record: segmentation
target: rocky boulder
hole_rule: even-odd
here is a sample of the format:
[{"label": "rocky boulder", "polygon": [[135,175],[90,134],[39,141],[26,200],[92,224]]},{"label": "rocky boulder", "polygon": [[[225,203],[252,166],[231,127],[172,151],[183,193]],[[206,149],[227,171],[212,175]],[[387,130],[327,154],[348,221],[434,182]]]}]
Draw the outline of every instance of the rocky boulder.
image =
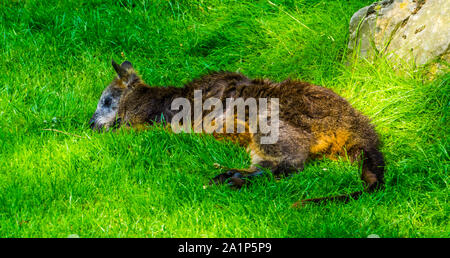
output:
[{"label": "rocky boulder", "polygon": [[407,63],[417,65],[422,65],[437,61],[437,60],[447,68],[450,61],[450,52],[449,48],[450,38],[450,0],[384,0],[363,8],[356,12],[351,19],[349,27],[350,33],[350,38],[348,46],[349,53],[352,57],[356,56],[370,60],[380,55],[385,56],[399,63],[402,60]]}]

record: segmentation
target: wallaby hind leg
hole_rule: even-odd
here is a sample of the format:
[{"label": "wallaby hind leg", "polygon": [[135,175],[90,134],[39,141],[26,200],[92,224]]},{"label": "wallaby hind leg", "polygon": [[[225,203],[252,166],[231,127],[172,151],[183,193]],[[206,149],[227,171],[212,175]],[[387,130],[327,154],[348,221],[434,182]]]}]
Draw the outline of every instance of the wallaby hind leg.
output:
[{"label": "wallaby hind leg", "polygon": [[269,169],[275,177],[282,177],[303,169],[304,162],[308,159],[310,144],[310,134],[293,127],[280,121],[279,134],[278,141],[273,144],[262,144],[260,138],[266,136],[260,133],[251,134],[249,144],[247,148],[250,153],[252,161],[252,166],[247,169],[231,169],[213,178],[210,182],[218,184],[227,183],[231,186],[239,188],[248,183],[249,179],[260,176],[264,174],[264,169]]}]

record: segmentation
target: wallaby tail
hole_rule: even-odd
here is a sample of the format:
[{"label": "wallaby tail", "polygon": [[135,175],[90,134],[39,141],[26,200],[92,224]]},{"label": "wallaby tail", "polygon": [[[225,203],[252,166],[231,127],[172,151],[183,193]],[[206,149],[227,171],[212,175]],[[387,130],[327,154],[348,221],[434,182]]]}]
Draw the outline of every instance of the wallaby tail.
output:
[{"label": "wallaby tail", "polygon": [[385,164],[383,155],[377,148],[373,147],[374,148],[363,149],[363,157],[362,162],[363,162],[361,179],[365,182],[365,189],[362,191],[358,191],[348,194],[340,195],[336,196],[306,199],[299,202],[294,203],[294,207],[302,206],[307,203],[321,203],[331,201],[341,201],[346,202],[357,199],[361,196],[363,192],[372,192],[376,190],[384,188],[384,178]]}]

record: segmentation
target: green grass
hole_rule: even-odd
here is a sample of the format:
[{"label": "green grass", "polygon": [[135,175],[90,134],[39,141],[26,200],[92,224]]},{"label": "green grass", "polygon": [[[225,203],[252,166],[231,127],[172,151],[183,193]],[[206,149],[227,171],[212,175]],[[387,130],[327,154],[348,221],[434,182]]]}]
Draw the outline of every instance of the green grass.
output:
[{"label": "green grass", "polygon": [[[62,1],[1,1],[0,7],[0,237],[66,237],[72,233],[83,237],[367,237],[370,233],[383,237],[449,237],[448,173],[449,163],[449,74],[444,74],[433,80],[426,79],[423,69],[404,68],[394,71],[382,58],[372,65],[364,61],[345,67],[349,19],[353,13],[372,1],[195,1],[121,1],[94,0]],[[88,120],[95,110],[100,93],[114,77],[110,59],[118,61],[130,60],[149,85],[180,85],[212,70],[239,71],[251,77],[266,77],[280,82],[288,77],[312,82],[333,89],[372,119],[381,137],[387,165],[386,189],[351,202],[307,206],[297,210],[290,205],[300,199],[343,193],[361,189],[358,168],[343,161],[316,161],[308,164],[303,172],[279,181],[262,179],[239,191],[220,186],[203,189],[209,179],[220,172],[213,163],[229,167],[247,167],[250,160],[245,150],[228,142],[218,142],[209,136],[189,134],[173,135],[158,127],[144,132],[93,133],[88,127]]]}]

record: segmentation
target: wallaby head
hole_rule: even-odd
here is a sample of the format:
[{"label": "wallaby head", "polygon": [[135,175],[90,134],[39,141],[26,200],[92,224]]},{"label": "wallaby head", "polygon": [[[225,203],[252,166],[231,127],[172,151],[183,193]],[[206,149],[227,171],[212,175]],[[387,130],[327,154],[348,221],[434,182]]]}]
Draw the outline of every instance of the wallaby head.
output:
[{"label": "wallaby head", "polygon": [[96,110],[89,123],[92,129],[99,130],[108,129],[116,124],[120,118],[118,116],[119,105],[122,97],[128,91],[132,89],[134,84],[140,80],[133,67],[129,61],[126,61],[119,65],[112,59],[112,65],[118,75],[106,88],[103,92],[98,103]]}]

